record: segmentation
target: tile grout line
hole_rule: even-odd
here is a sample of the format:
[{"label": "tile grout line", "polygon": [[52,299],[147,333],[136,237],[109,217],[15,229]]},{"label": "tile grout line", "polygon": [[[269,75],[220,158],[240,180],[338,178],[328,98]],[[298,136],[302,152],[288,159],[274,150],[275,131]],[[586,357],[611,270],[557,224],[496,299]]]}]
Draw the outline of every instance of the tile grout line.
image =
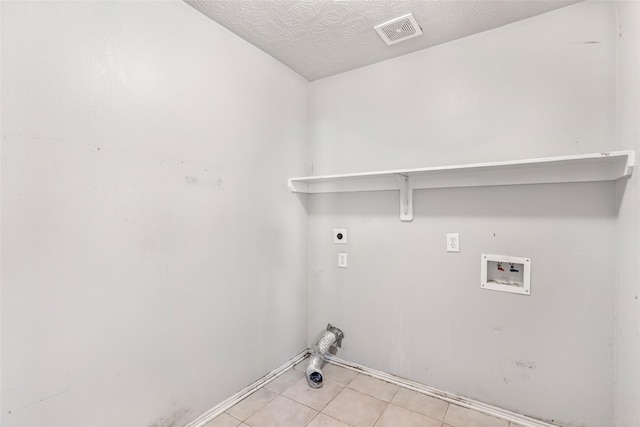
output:
[{"label": "tile grout line", "polygon": [[[358,392],[385,402],[390,403],[398,392],[399,388],[396,391],[392,397],[391,400],[387,401],[379,397],[369,393],[365,391],[361,391],[351,387],[346,386],[344,386],[349,388],[354,391]],[[379,380],[391,384],[393,384],[389,382],[369,375],[365,375]],[[357,376],[350,382],[350,383],[357,378]],[[397,385],[398,387],[402,387],[396,384],[394,384],[392,385]]]},{"label": "tile grout line", "polygon": [[[293,401],[294,402],[304,406],[313,410],[319,413],[321,413],[329,404],[332,401],[340,394],[345,387],[346,386],[342,386],[342,389],[332,398],[319,410],[312,407],[302,402],[300,402],[294,399],[289,397],[282,394],[279,394],[283,397]],[[294,386],[293,385],[291,387],[284,391],[290,390],[289,389]],[[338,384],[336,383],[334,382],[334,384]]]},{"label": "tile grout line", "polygon": [[232,415],[226,411],[223,413],[226,414],[239,421],[239,424],[236,425],[236,427],[242,424],[243,422],[244,424],[244,421],[239,419],[236,417]]},{"label": "tile grout line", "polygon": [[[384,414],[388,409],[391,404],[391,402],[398,392],[399,391],[399,387],[395,392],[391,398],[387,403],[385,400],[386,404],[386,405],[384,409],[377,418],[372,426],[373,427],[377,426],[376,425],[380,420]],[[371,396],[375,398],[377,397],[373,396]],[[367,394],[369,393],[364,393]],[[381,400],[383,399],[378,399]]]},{"label": "tile grout line", "polygon": [[328,355],[327,362],[380,380],[388,382],[419,393],[430,396],[457,406],[469,409],[509,422],[514,422],[524,427],[557,427],[555,425],[485,403],[431,387],[426,385],[367,367],[341,359],[332,355]]},{"label": "tile grout line", "polygon": [[[447,404],[443,418],[439,421],[440,427],[450,426],[455,427],[457,425],[446,421],[453,403],[463,408],[467,407],[466,402],[452,401],[434,394],[429,386],[424,386],[426,390],[416,389],[417,383],[398,377],[366,368],[356,364],[350,365],[349,363],[336,358],[327,361],[327,363],[342,369],[347,369],[357,373],[354,377],[345,379],[344,385],[332,380],[326,381],[340,387],[339,391],[318,409],[312,407],[284,394],[302,380],[306,380],[306,371],[295,368],[304,362],[306,356],[304,352],[263,378],[263,382],[224,410],[216,415],[210,420],[224,413],[240,423],[236,426],[246,425],[251,427],[247,420],[265,407],[260,408],[251,415],[244,421],[227,412],[232,408],[261,389],[267,390],[275,394],[274,398],[266,402],[265,406],[270,404],[274,399],[280,396],[290,401],[315,412],[314,416],[303,425],[309,426],[320,414],[324,416],[349,426],[354,427],[352,424],[323,412],[345,389],[365,395],[385,403],[383,409],[373,422],[372,427],[375,427],[392,404],[408,410],[413,413],[418,414],[437,421],[429,416],[402,406],[395,405],[393,401],[402,388],[425,395],[433,397]],[[378,397],[366,391],[361,391],[351,387],[360,374],[398,387],[390,397],[388,401]],[[267,388],[268,383],[291,370],[302,374],[301,378],[283,390],[279,392]],[[514,420],[497,417],[507,422],[507,427],[514,425]],[[470,407],[466,408],[481,413],[485,411]],[[549,425],[543,422],[544,427]],[[204,427],[203,424],[196,427]],[[248,387],[242,391],[247,391]],[[257,381],[252,386],[259,382]]]},{"label": "tile grout line", "polygon": [[357,376],[347,381],[347,384],[343,385],[342,388],[339,393],[338,393],[325,405],[320,413],[321,413],[326,416],[348,425],[352,427],[354,427],[353,425],[345,422],[329,415],[323,412],[322,412],[331,402],[337,398],[337,396],[341,394],[344,390],[344,389],[349,388],[348,386]]},{"label": "tile grout line", "polygon": [[[289,399],[300,404],[317,412],[314,416],[305,426],[309,425],[320,414],[330,418],[335,419],[340,422],[347,424],[346,422],[337,419],[323,412],[330,403],[339,395],[340,395],[345,388],[348,388],[348,384],[352,382],[355,377],[347,381],[347,384],[341,384],[335,381],[327,380],[327,381],[337,385],[341,388],[327,403],[323,405],[321,409],[316,409],[302,402],[300,402],[292,398]],[[298,369],[297,366],[301,364],[305,359],[303,359],[295,365],[294,364],[293,368],[304,373],[303,379],[306,379],[306,370]],[[288,397],[283,395],[286,391],[290,389],[293,385],[288,388],[288,389],[279,394],[285,397]]]},{"label": "tile grout line", "polygon": [[442,422],[441,427],[444,427],[445,425],[448,413],[451,406],[451,403],[449,402],[447,402],[447,406]]},{"label": "tile grout line", "polygon": [[380,418],[381,418],[388,408],[390,403],[385,401],[386,405],[384,409],[380,414],[371,427],[375,427],[375,425],[379,422]]},{"label": "tile grout line", "polygon": [[202,427],[221,414],[226,412],[230,408],[277,378],[303,360],[310,354],[308,348],[303,351],[286,362],[282,365],[256,381],[217,405],[207,411],[186,425],[185,427]]},{"label": "tile grout line", "polygon": [[[293,384],[278,394],[284,398],[285,398],[308,408],[316,412],[313,418],[304,425],[307,426],[320,414],[335,419],[322,411],[348,386],[343,385],[331,380],[326,380],[341,387],[340,391],[334,396],[319,410],[312,407],[304,403],[284,395],[284,393],[293,387],[297,382]],[[302,360],[292,367],[292,369],[300,371],[304,373],[303,379],[307,380],[306,379],[306,371],[301,370],[295,367],[301,363],[306,359],[302,359]],[[344,421],[338,420],[339,421],[344,423]],[[352,380],[348,381],[351,382]]]},{"label": "tile grout line", "polygon": [[[339,392],[334,395],[323,407],[319,412],[319,413],[323,413],[322,411],[339,395],[343,392],[342,391],[347,387],[343,385]],[[325,415],[329,416],[326,414],[325,414]]]}]

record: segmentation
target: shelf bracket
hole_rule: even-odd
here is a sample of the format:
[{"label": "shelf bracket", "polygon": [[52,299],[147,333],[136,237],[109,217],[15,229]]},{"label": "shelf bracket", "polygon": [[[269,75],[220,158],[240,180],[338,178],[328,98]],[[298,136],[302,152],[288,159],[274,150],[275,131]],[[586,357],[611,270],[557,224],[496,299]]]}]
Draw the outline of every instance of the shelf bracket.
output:
[{"label": "shelf bracket", "polygon": [[398,182],[400,193],[400,221],[412,221],[413,217],[413,213],[412,198],[413,188],[411,180],[409,176],[402,174],[397,174],[396,177]]},{"label": "shelf bracket", "polygon": [[635,151],[628,151],[627,154],[627,161],[625,166],[624,175],[625,176],[631,176],[636,165],[635,160]]}]

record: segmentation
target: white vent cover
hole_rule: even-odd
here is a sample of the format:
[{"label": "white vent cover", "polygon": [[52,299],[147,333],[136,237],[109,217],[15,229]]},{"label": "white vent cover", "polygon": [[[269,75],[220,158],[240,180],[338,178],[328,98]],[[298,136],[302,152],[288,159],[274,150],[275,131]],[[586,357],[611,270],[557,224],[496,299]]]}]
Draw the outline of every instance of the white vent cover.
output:
[{"label": "white vent cover", "polygon": [[376,26],[375,29],[385,42],[390,45],[421,35],[422,31],[420,27],[411,13],[409,13]]}]

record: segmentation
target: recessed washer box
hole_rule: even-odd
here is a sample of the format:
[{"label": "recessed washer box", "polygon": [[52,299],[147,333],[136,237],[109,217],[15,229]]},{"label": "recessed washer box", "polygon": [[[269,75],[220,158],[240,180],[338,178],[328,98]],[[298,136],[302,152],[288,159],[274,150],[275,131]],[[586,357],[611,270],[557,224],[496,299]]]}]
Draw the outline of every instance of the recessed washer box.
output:
[{"label": "recessed washer box", "polygon": [[531,258],[501,255],[487,254],[481,254],[481,288],[526,295],[530,295],[530,282]]}]

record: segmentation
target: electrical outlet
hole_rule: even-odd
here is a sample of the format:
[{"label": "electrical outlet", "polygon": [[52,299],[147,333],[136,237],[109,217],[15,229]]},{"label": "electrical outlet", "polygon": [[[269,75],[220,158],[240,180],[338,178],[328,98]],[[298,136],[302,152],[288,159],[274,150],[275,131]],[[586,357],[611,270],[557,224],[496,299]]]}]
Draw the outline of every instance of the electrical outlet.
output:
[{"label": "electrical outlet", "polygon": [[338,267],[345,268],[347,268],[347,253],[338,253]]},{"label": "electrical outlet", "polygon": [[459,234],[457,233],[447,233],[446,236],[447,247],[446,248],[447,252],[460,252],[459,239]]},{"label": "electrical outlet", "polygon": [[339,244],[347,244],[348,242],[348,234],[347,229],[342,228],[340,229],[334,229],[333,231],[334,243]]}]

